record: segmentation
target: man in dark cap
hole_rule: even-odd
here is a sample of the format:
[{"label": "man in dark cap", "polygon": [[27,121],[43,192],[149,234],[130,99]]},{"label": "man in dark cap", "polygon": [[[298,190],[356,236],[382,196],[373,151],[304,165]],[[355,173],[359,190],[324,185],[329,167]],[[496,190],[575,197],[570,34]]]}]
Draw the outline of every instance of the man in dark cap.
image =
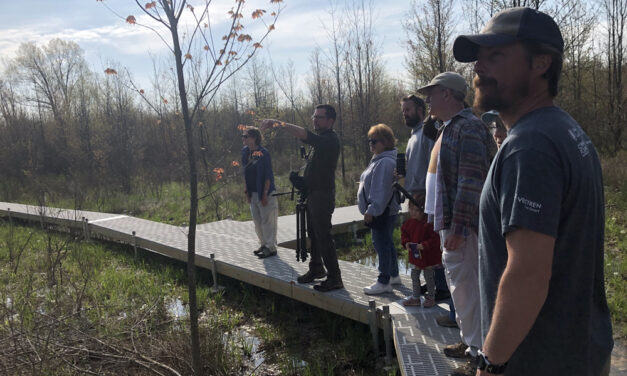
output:
[{"label": "man in dark cap", "polygon": [[536,375],[609,375],[610,356],[613,345],[611,323],[604,288],[604,201],[601,168],[596,150],[578,123],[554,103],[561,71],[564,43],[558,26],[550,16],[529,8],[514,8],[501,11],[491,19],[480,34],[459,36],[454,43],[454,57],[461,62],[475,62],[475,105],[483,110],[497,110],[509,133],[493,162],[481,195],[479,233],[479,265],[483,343],[479,358],[479,374]]}]

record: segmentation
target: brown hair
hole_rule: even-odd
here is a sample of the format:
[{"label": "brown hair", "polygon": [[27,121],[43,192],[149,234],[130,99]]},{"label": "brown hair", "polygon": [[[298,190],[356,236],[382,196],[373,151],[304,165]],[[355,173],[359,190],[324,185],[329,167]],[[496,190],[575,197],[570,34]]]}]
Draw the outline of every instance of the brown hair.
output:
[{"label": "brown hair", "polygon": [[551,64],[542,77],[547,80],[549,93],[552,97],[556,97],[558,93],[558,85],[562,70],[563,60],[563,54],[556,48],[549,44],[536,41],[527,40],[523,41],[520,41],[527,54],[528,63],[531,67],[533,57],[539,55],[549,55],[551,58]]},{"label": "brown hair", "polygon": [[247,126],[245,129],[249,137],[251,137],[255,139],[255,143],[257,146],[261,145],[262,139],[262,135],[258,128],[257,128],[253,126]]},{"label": "brown hair", "polygon": [[412,206],[424,212],[425,200],[426,194],[424,190],[418,190],[412,197],[421,205],[419,206],[414,205],[412,201],[410,199],[409,203],[409,206]]},{"label": "brown hair", "polygon": [[315,109],[321,109],[325,110],[325,115],[329,118],[333,119],[334,121],[336,118],[336,112],[334,108],[334,107],[329,104],[319,104],[315,106]]},{"label": "brown hair", "polygon": [[392,129],[387,125],[382,123],[373,126],[369,129],[368,134],[368,138],[373,138],[383,143],[385,150],[392,150],[396,144],[396,140],[393,133]]},{"label": "brown hair", "polygon": [[426,105],[423,99],[413,94],[406,96],[401,99],[401,103],[407,102],[411,102],[415,104],[416,109],[419,109],[421,114],[422,114],[423,119],[425,117]]}]

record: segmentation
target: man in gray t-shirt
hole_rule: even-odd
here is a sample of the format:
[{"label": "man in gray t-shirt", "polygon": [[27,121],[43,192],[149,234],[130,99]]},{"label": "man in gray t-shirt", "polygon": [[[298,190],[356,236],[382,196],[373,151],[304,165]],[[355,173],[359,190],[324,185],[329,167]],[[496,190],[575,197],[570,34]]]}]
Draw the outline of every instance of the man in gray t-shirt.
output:
[{"label": "man in gray t-shirt", "polygon": [[480,205],[479,241],[479,275],[483,344],[479,357],[479,374],[538,375],[608,375],[613,344],[611,324],[604,287],[604,202],[601,169],[596,150],[577,122],[554,104],[562,62],[563,40],[557,24],[548,15],[529,8],[510,8],[496,14],[480,34],[457,37],[454,46],[454,56],[461,62],[475,61],[475,105],[484,110],[498,110],[509,132],[493,162],[483,189]]},{"label": "man in gray t-shirt", "polygon": [[427,172],[431,153],[435,140],[436,130],[432,123],[430,126],[432,131],[426,130],[423,121],[425,114],[426,105],[422,99],[414,95],[410,95],[402,98],[401,103],[401,109],[406,124],[411,130],[411,135],[408,141],[406,149],[406,156],[407,160],[406,167],[405,184],[404,188],[409,192],[413,194],[419,191],[424,191]]}]

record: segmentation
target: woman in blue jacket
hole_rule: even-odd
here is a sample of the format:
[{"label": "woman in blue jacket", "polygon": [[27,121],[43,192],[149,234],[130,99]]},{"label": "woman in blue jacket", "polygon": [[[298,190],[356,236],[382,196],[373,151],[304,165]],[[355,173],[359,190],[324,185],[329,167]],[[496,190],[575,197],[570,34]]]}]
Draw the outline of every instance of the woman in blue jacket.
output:
[{"label": "woman in blue jacket", "polygon": [[398,267],[397,254],[393,241],[393,232],[397,222],[398,213],[400,206],[395,197],[393,187],[397,153],[393,131],[390,127],[384,124],[379,124],[371,127],[368,133],[368,142],[373,156],[366,170],[362,173],[357,197],[359,210],[364,216],[364,222],[371,227],[373,245],[377,252],[379,263],[379,275],[376,281],[370,286],[364,288],[365,294],[374,295],[392,291],[392,285],[401,283]]},{"label": "woman in blue jacket", "polygon": [[275,191],[274,179],[270,154],[265,148],[261,146],[262,136],[257,128],[249,126],[244,129],[242,136],[243,146],[241,157],[245,178],[245,194],[249,203],[256,233],[259,239],[260,247],[253,253],[261,258],[273,256],[277,254],[277,239],[278,199],[271,194]]}]

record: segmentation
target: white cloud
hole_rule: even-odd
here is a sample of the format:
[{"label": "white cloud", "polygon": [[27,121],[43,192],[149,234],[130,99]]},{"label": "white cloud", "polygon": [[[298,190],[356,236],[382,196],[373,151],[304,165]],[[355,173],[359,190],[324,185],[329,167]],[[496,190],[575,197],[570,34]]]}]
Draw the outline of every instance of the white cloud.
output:
[{"label": "white cloud", "polygon": [[[42,45],[54,38],[74,41],[82,47],[90,64],[100,67],[103,60],[114,60],[138,76],[144,74],[144,66],[151,63],[151,55],[159,58],[168,56],[168,48],[154,32],[139,25],[128,25],[124,19],[133,13],[138,24],[146,24],[159,31],[165,40],[169,42],[171,38],[164,26],[157,23],[137,8],[134,2],[126,0],[105,0],[106,5],[117,12],[118,17],[100,3],[95,1],[75,0],[74,6],[46,8],[49,14],[38,14],[36,9],[29,12],[28,2],[15,2],[13,8],[21,7],[19,14],[0,15],[0,29],[3,24],[2,19],[23,18],[23,22],[4,22],[12,27],[0,31],[0,56],[7,58],[14,57],[20,43],[32,41]],[[329,35],[322,24],[331,25],[328,1],[287,0],[280,5],[283,9],[276,24],[276,28],[263,43],[265,52],[269,52],[277,64],[281,65],[292,59],[297,69],[297,75],[302,76],[308,70],[310,53],[316,45],[324,48],[329,45]],[[383,56],[393,71],[399,70],[402,53],[399,43],[402,37],[401,21],[404,10],[409,6],[403,2],[392,2],[375,4],[375,26],[378,40],[382,42]],[[272,22],[270,14],[276,8],[267,0],[246,0],[242,22],[245,26],[245,32],[256,38],[267,30],[267,24]],[[210,23],[214,32],[214,38],[218,44],[232,20],[227,12],[237,4],[233,1],[212,1],[210,11]],[[190,12],[185,12],[181,22],[180,31],[189,33],[194,20]],[[251,13],[256,9],[264,9],[268,12],[264,17],[265,23],[251,19]],[[193,4],[197,13],[202,11],[203,0],[193,0]],[[336,15],[341,18],[342,2]]]}]

